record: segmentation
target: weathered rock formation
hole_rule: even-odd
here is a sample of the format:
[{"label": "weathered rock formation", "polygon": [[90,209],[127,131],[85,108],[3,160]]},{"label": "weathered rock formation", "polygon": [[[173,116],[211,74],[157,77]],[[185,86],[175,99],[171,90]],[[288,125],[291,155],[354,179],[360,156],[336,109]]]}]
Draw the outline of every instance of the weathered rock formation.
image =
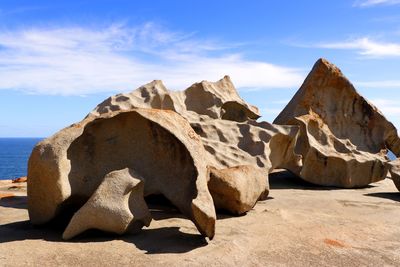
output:
[{"label": "weathered rock formation", "polygon": [[207,152],[207,164],[220,169],[243,165],[253,165],[264,169],[267,174],[275,168],[295,168],[299,166],[300,157],[294,154],[293,150],[298,130],[298,126],[287,126],[273,125],[269,123],[255,121],[259,116],[258,109],[244,102],[239,96],[229,77],[225,76],[224,78],[216,82],[203,81],[195,84],[183,91],[168,91],[161,81],[153,81],[129,93],[112,96],[97,106],[87,117],[95,117],[111,111],[122,110],[129,110],[137,108],[151,108],[173,110],[188,120],[191,126],[200,137]]},{"label": "weathered rock formation", "polygon": [[[28,203],[30,220],[35,224],[44,224],[71,207],[76,210],[83,207],[74,217],[64,236],[66,238],[73,236],[86,227],[102,229],[119,233],[128,228],[138,212],[136,207],[129,205],[129,211],[126,206],[127,200],[116,196],[123,191],[126,197],[132,194],[136,199],[140,193],[138,179],[144,184],[144,196],[161,193],[185,215],[194,222],[200,232],[211,239],[214,235],[216,215],[212,199],[207,187],[207,171],[203,146],[200,139],[187,122],[175,112],[150,109],[136,109],[126,112],[111,112],[98,117],[89,118],[62,130],[53,136],[39,143],[34,149],[29,160],[28,169]],[[118,213],[123,215],[118,226],[98,220],[89,224],[84,217],[96,216],[103,217],[104,214],[93,215],[94,210],[110,211],[116,208],[115,205],[123,202],[125,206],[122,210],[118,208]],[[116,175],[114,171],[129,168],[132,177],[120,173]],[[109,182],[110,177],[120,177]],[[122,185],[112,185],[119,180]],[[139,214],[143,214],[143,208],[140,208]],[[107,201],[117,201],[106,205]],[[100,196],[107,191],[112,193]],[[148,222],[144,218],[143,225]]]},{"label": "weathered rock formation", "polygon": [[389,169],[397,186],[400,182],[400,162],[390,162],[386,156],[388,148],[400,157],[400,139],[394,126],[371,104],[360,95],[337,67],[321,59],[316,64],[295,96],[276,119],[274,124],[256,121],[259,117],[258,109],[241,99],[228,76],[216,82],[204,81],[193,85],[183,91],[168,91],[161,81],[154,81],[129,93],[112,96],[100,104],[82,121],[62,130],[53,136],[39,143],[32,152],[28,168],[28,204],[31,221],[36,224],[45,223],[71,209],[75,212],[62,238],[69,239],[88,229],[93,228],[120,234],[137,231],[150,223],[151,217],[144,196],[162,194],[186,216],[193,221],[200,233],[212,239],[215,232],[215,207],[236,214],[246,213],[260,200],[268,196],[269,188],[267,175],[275,168],[287,169],[308,181],[317,184],[349,188],[362,186],[384,179]]},{"label": "weathered rock formation", "polygon": [[[114,95],[97,106],[87,117],[95,117],[111,111],[122,110],[129,110],[137,108],[155,108],[175,111],[188,120],[195,132],[200,136],[207,155],[206,161],[207,165],[218,169],[230,168],[241,165],[251,165],[263,170],[265,181],[269,172],[276,168],[297,169],[300,165],[300,156],[293,153],[298,127],[273,125],[266,122],[256,122],[255,119],[259,117],[257,108],[246,103],[239,96],[229,77],[225,76],[224,78],[216,82],[203,81],[195,84],[183,91],[168,91],[161,81],[153,81],[129,93]],[[248,210],[241,209],[240,213],[246,212],[254,206],[247,203],[239,204]],[[243,195],[248,189],[243,186],[235,190],[244,190]],[[228,209],[237,214],[237,210]],[[209,182],[209,187],[214,184]],[[238,176],[244,176],[238,172]],[[264,191],[265,187],[259,190]]]},{"label": "weathered rock formation", "polygon": [[203,81],[199,83],[195,83],[184,91],[168,91],[160,80],[156,80],[145,85],[129,93],[118,94],[107,99],[97,106],[87,117],[95,116],[117,110],[129,110],[135,108],[146,108],[172,110],[189,120],[193,117],[196,119],[201,115],[205,115],[210,118],[217,119],[224,119],[238,121],[245,121],[248,119],[256,119],[260,117],[258,108],[250,105],[241,99],[231,81],[228,75],[216,82]]},{"label": "weathered rock formation", "polygon": [[298,125],[301,129],[296,143],[295,152],[303,157],[302,167],[297,169],[290,169],[304,179],[315,184],[336,186],[348,188],[359,187],[384,179],[388,170],[386,163],[388,159],[386,155],[388,148],[399,157],[400,153],[400,140],[395,127],[383,115],[379,110],[360,95],[353,86],[337,67],[323,59],[319,59],[297,93],[275,120],[274,123],[284,125]]},{"label": "weathered rock formation", "polygon": [[252,209],[258,200],[266,200],[269,193],[269,186],[268,181],[265,177],[265,173],[262,169],[249,165],[243,165],[220,170],[210,167],[210,178],[208,185],[216,208],[226,210],[234,214],[240,215]]}]

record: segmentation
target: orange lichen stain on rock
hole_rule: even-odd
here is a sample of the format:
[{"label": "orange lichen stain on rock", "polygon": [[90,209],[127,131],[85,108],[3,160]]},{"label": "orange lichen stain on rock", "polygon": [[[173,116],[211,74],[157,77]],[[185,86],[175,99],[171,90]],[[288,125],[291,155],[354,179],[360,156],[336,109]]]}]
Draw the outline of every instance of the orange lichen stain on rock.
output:
[{"label": "orange lichen stain on rock", "polygon": [[0,199],[6,198],[10,198],[15,197],[15,195],[10,193],[0,193]]},{"label": "orange lichen stain on rock", "polygon": [[27,182],[27,177],[25,176],[21,177],[20,177],[12,180],[12,183],[20,183]]},{"label": "orange lichen stain on rock", "polygon": [[197,134],[192,130],[191,129],[188,133],[188,135],[190,138],[195,140],[199,140],[199,138]]},{"label": "orange lichen stain on rock", "polygon": [[326,238],[325,240],[324,238],[324,243],[331,246],[343,248],[343,247],[347,247],[344,244],[336,240]]}]

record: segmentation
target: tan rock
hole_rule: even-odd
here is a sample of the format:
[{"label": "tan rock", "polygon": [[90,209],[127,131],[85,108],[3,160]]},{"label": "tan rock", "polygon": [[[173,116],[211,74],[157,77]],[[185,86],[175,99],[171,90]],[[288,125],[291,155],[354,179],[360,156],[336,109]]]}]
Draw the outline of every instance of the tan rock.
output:
[{"label": "tan rock", "polygon": [[400,158],[397,159],[393,161],[389,162],[389,170],[391,178],[393,181],[397,189],[400,191]]},{"label": "tan rock", "polygon": [[256,119],[260,117],[258,108],[250,105],[240,98],[229,76],[225,76],[224,78],[216,82],[203,81],[199,83],[195,83],[184,91],[168,91],[160,80],[155,80],[129,93],[122,94],[118,94],[107,99],[97,106],[87,117],[96,116],[113,111],[122,110],[130,110],[134,108],[147,108],[171,110],[175,111],[184,117],[190,120],[191,116],[205,115],[215,119],[224,119],[240,121],[244,121],[249,118]]},{"label": "tan rock", "polygon": [[63,234],[63,239],[69,239],[89,229],[97,229],[109,232],[120,234],[127,232],[136,232],[144,226],[149,226],[151,221],[151,215],[144,199],[144,183],[132,170],[126,169],[114,171],[106,174],[102,182],[84,206],[75,213]]},{"label": "tan rock", "polygon": [[192,127],[201,138],[207,152],[209,165],[220,169],[248,164],[264,168],[267,173],[278,167],[296,169],[299,165],[300,157],[293,152],[298,127],[273,125],[266,122],[258,122],[254,120],[260,116],[257,108],[248,104],[240,98],[229,77],[225,76],[224,78],[216,82],[203,81],[195,84],[183,91],[173,91],[169,92],[159,79],[126,94],[119,94],[111,97],[97,106],[87,117],[95,117],[114,110],[130,110],[136,108],[153,108],[174,110],[188,120]]},{"label": "tan rock", "polygon": [[[172,110],[178,113],[188,120],[195,132],[200,136],[205,149],[207,157],[206,161],[208,165],[217,169],[223,169],[243,165],[251,165],[257,168],[263,168],[264,176],[276,168],[296,169],[300,167],[300,156],[294,153],[294,147],[298,131],[298,126],[281,126],[268,123],[255,121],[259,116],[258,109],[248,104],[240,98],[229,77],[225,76],[224,78],[216,82],[203,81],[195,84],[183,91],[168,91],[161,81],[154,81],[126,94],[119,94],[111,97],[96,107],[87,117],[95,117],[113,110],[130,110],[136,108],[155,108]],[[253,190],[251,183],[247,189],[244,185],[236,190],[243,190],[242,194],[244,195]],[[213,184],[209,184],[210,191]]]},{"label": "tan rock", "polygon": [[388,171],[386,166],[387,158],[387,149],[393,151],[396,155],[400,155],[400,140],[395,127],[383,115],[379,110],[360,95],[349,81],[337,67],[323,59],[319,59],[301,87],[283,111],[279,114],[274,123],[284,125],[300,125],[300,131],[295,149],[295,153],[303,155],[302,167],[292,171],[304,179],[315,184],[344,187],[346,188],[359,187],[384,179]]},{"label": "tan rock", "polygon": [[90,117],[80,122],[62,130],[53,136],[39,143],[34,149],[29,160],[28,169],[28,208],[31,221],[36,224],[46,223],[62,212],[70,206],[77,210],[85,204],[103,181],[104,176],[113,171],[128,168],[132,170],[144,180],[144,195],[157,194],[162,194],[168,199],[186,216],[194,222],[200,232],[206,236],[213,238],[215,229],[215,212],[212,199],[207,187],[207,171],[203,146],[200,139],[190,126],[188,122],[175,112],[150,109],[136,109],[128,112],[110,112],[97,117]]},{"label": "tan rock", "polygon": [[300,165],[301,156],[294,154],[294,147],[298,130],[298,126],[287,126],[273,125],[269,123],[252,121],[242,122],[212,119],[205,116],[200,116],[198,120],[190,122],[192,127],[200,137],[207,153],[208,158],[207,164],[218,169],[230,168],[240,165],[251,165],[262,169],[267,174],[276,168],[297,169]]},{"label": "tan rock", "polygon": [[253,208],[258,200],[265,200],[269,193],[268,174],[262,169],[249,165],[243,165],[220,170],[210,167],[210,178],[208,185],[216,207],[218,209],[223,209],[237,215],[240,215],[247,212]]}]

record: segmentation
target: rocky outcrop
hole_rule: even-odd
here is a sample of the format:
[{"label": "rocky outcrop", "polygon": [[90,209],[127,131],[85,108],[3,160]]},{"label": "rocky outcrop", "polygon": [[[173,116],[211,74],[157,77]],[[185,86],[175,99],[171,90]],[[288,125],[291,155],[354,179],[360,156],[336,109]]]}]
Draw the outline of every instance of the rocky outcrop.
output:
[{"label": "rocky outcrop", "polygon": [[[259,117],[258,109],[246,103],[240,98],[229,77],[225,76],[224,78],[216,82],[203,81],[195,84],[183,91],[168,91],[161,81],[154,81],[139,88],[129,93],[112,96],[96,107],[87,117],[95,117],[113,110],[128,110],[136,108],[152,108],[172,110],[178,113],[188,120],[195,132],[200,136],[206,152],[206,162],[211,168],[212,181],[217,181],[220,176],[223,182],[209,182],[208,185],[211,192],[215,192],[227,199],[217,198],[214,193],[214,201],[217,208],[223,208],[235,214],[241,214],[246,212],[254,206],[260,195],[268,187],[267,178],[268,173],[277,168],[297,169],[300,165],[300,156],[293,153],[298,130],[298,126],[281,126],[268,123],[254,121]],[[245,163],[255,168],[250,171],[249,166],[242,167]],[[229,181],[223,179],[229,176]],[[214,172],[221,175],[213,175]]]},{"label": "rocky outcrop", "polygon": [[379,110],[360,95],[353,86],[337,67],[323,59],[319,59],[301,87],[289,103],[273,122],[282,125],[297,125],[301,128],[295,147],[295,152],[303,157],[302,167],[292,171],[307,181],[317,184],[343,187],[347,188],[360,187],[384,179],[388,170],[386,166],[388,148],[398,156],[400,155],[400,140],[395,127],[383,115]]},{"label": "rocky outcrop", "polygon": [[[135,217],[135,208],[126,209],[126,200],[116,196],[126,188],[125,194],[135,190],[135,197],[139,193],[137,179],[144,183],[144,196],[155,194],[162,194],[186,216],[193,221],[202,234],[211,238],[214,236],[216,215],[212,199],[207,187],[207,171],[203,146],[200,139],[186,120],[174,112],[151,109],[136,109],[126,112],[112,112],[96,117],[91,117],[62,130],[53,136],[39,143],[34,149],[29,160],[28,169],[28,208],[31,221],[35,224],[46,223],[60,214],[71,209],[78,211],[65,235],[67,239],[86,227],[96,227],[120,233],[128,224],[130,213]],[[110,211],[118,203],[109,203],[111,207],[103,204],[109,197],[120,203],[124,202],[125,208],[117,211],[127,217],[116,228],[105,223],[100,225],[87,224],[84,218],[92,214],[88,209],[97,208]],[[107,180],[110,175],[114,177],[114,172],[128,167],[134,178],[123,175],[119,178],[121,185],[114,185]],[[95,196],[111,189],[112,194],[99,199]]]},{"label": "rocky outcrop", "polygon": [[258,200],[266,200],[269,193],[269,185],[265,173],[262,169],[249,165],[243,165],[220,170],[210,167],[210,178],[208,185],[216,208],[225,210],[237,215],[244,214],[253,208]]},{"label": "rocky outcrop", "polygon": [[[298,130],[298,126],[281,126],[268,123],[254,121],[259,117],[258,109],[244,102],[238,95],[229,77],[225,77],[217,82],[210,82],[204,81],[194,84],[184,91],[176,92],[167,90],[161,81],[154,81],[139,88],[129,93],[113,96],[97,106],[87,117],[95,117],[113,110],[128,110],[136,108],[154,108],[172,110],[178,113],[188,120],[191,126],[200,137],[206,152],[206,164],[211,167],[212,181],[218,181],[213,174],[221,172],[221,179],[229,176],[229,181],[224,179],[222,183],[208,182],[209,190],[223,195],[226,199],[216,198],[214,193],[214,201],[217,208],[223,208],[235,214],[241,214],[246,212],[254,206],[261,193],[268,189],[267,174],[276,168],[298,169],[300,165],[300,156],[293,153]],[[241,167],[246,164],[254,167],[250,170],[249,166]],[[219,184],[224,187],[212,188]]]},{"label": "rocky outcrop", "polygon": [[281,126],[268,123],[254,121],[260,116],[257,108],[248,104],[240,98],[229,77],[225,76],[224,78],[216,82],[203,81],[195,84],[183,91],[168,91],[161,81],[156,80],[141,87],[129,93],[112,96],[97,106],[87,117],[95,117],[108,112],[118,110],[130,110],[136,108],[152,108],[173,110],[188,120],[191,126],[200,137],[207,153],[207,165],[220,169],[244,165],[252,165],[264,169],[266,175],[275,168],[286,168],[295,169],[299,167],[300,161],[300,156],[294,154],[294,146],[298,130],[298,126]]},{"label": "rocky outcrop", "polygon": [[273,124],[255,121],[259,116],[258,109],[241,99],[228,76],[216,82],[201,81],[182,91],[168,91],[161,81],[156,80],[128,93],[112,96],[100,104],[82,121],[62,130],[53,136],[41,142],[35,147],[29,160],[28,177],[29,215],[34,224],[43,224],[71,209],[75,212],[62,237],[69,239],[88,229],[94,228],[119,234],[138,231],[152,220],[144,198],[150,195],[162,194],[197,226],[200,233],[212,239],[215,232],[215,207],[236,214],[243,214],[252,209],[258,200],[267,198],[269,190],[268,174],[276,168],[284,168],[315,184],[352,188],[359,187],[384,179],[389,168],[397,187],[400,173],[397,162],[388,163],[387,149],[400,156],[400,141],[395,128],[382,114],[379,110],[358,94],[353,86],[335,66],[321,59],[315,65],[302,86]]},{"label": "rocky outcrop", "polygon": [[203,81],[199,83],[195,83],[184,91],[168,91],[160,80],[155,80],[129,93],[120,94],[110,97],[97,106],[87,117],[96,116],[112,111],[123,110],[130,110],[134,108],[146,108],[172,110],[189,120],[193,117],[197,119],[199,115],[205,115],[214,119],[225,119],[239,121],[244,121],[248,119],[256,119],[260,117],[258,108],[250,105],[240,98],[228,75],[216,82]]}]

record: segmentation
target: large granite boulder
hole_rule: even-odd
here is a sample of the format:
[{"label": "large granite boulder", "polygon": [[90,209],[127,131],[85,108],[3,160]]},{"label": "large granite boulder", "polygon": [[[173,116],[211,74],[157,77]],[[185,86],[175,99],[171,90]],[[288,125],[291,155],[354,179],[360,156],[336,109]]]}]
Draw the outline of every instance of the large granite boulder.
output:
[{"label": "large granite boulder", "polygon": [[224,78],[216,82],[203,81],[195,84],[183,91],[168,91],[161,81],[156,80],[141,87],[129,93],[115,95],[102,102],[87,117],[95,117],[108,112],[119,110],[129,110],[137,108],[153,108],[171,110],[175,111],[188,120],[191,126],[200,137],[207,153],[207,164],[218,169],[233,167],[240,165],[252,165],[264,169],[266,175],[276,168],[287,168],[294,169],[300,166],[300,156],[293,153],[298,130],[298,126],[288,126],[274,125],[267,122],[256,122],[259,115],[257,108],[248,104],[240,98],[229,77],[225,76]]},{"label": "large granite boulder", "polygon": [[258,200],[266,200],[269,193],[269,186],[268,181],[265,177],[265,173],[262,169],[249,165],[242,165],[234,167],[219,170],[210,166],[210,180],[207,182],[216,208],[226,210],[233,214],[240,215],[245,213],[253,208]]},{"label": "large granite boulder", "polygon": [[359,94],[354,87],[338,68],[324,59],[319,59],[301,87],[289,103],[274,121],[275,124],[286,125],[297,125],[301,128],[296,142],[295,153],[302,155],[302,168],[289,169],[305,180],[316,184],[349,188],[363,186],[384,179],[388,173],[387,161],[388,163],[387,149],[400,156],[400,140],[395,127],[384,116],[378,109]]},{"label": "large granite boulder", "polygon": [[[204,81],[197,83],[182,91],[168,91],[161,81],[156,80],[141,87],[129,93],[119,94],[112,96],[98,105],[87,117],[94,117],[118,110],[131,110],[137,108],[154,108],[175,111],[188,120],[191,126],[200,137],[206,151],[206,165],[218,169],[232,168],[242,165],[250,165],[261,170],[264,174],[263,178],[267,182],[267,176],[273,169],[278,168],[296,169],[300,167],[300,156],[294,153],[294,148],[298,131],[298,126],[285,126],[275,125],[265,122],[256,122],[259,115],[258,109],[248,104],[240,98],[229,77],[227,76],[216,82]],[[235,214],[248,211],[252,206],[242,202],[242,208],[246,206],[247,210],[234,211],[230,209]],[[237,191],[244,190],[243,194],[253,186],[249,183],[247,188],[242,185]],[[244,175],[236,172],[231,175],[238,175],[238,179],[243,179]],[[214,183],[209,183],[209,188],[212,192]],[[258,189],[262,192],[265,188]],[[252,176],[247,178],[251,180]]]},{"label": "large granite boulder", "polygon": [[[35,224],[43,224],[68,210],[78,211],[65,234],[64,238],[70,238],[85,228],[95,228],[122,233],[139,218],[143,226],[148,224],[148,217],[143,215],[143,202],[136,208],[129,200],[117,195],[123,192],[127,198],[131,196],[137,198],[154,194],[162,194],[196,225],[200,233],[210,238],[214,236],[216,215],[212,199],[207,187],[207,168],[205,160],[205,152],[200,138],[193,130],[187,121],[175,112],[151,109],[136,109],[125,112],[119,111],[107,113],[97,117],[89,117],[78,123],[64,129],[38,144],[34,149],[29,160],[28,169],[28,208],[31,222]],[[119,226],[97,220],[88,224],[83,219],[89,216],[101,218],[107,214],[96,214],[95,210],[108,213],[116,212],[115,217],[121,215]],[[130,172],[115,173],[129,167]],[[125,208],[114,207],[120,204]],[[121,183],[115,186],[111,183]],[[143,183],[143,189],[139,188]]]}]

